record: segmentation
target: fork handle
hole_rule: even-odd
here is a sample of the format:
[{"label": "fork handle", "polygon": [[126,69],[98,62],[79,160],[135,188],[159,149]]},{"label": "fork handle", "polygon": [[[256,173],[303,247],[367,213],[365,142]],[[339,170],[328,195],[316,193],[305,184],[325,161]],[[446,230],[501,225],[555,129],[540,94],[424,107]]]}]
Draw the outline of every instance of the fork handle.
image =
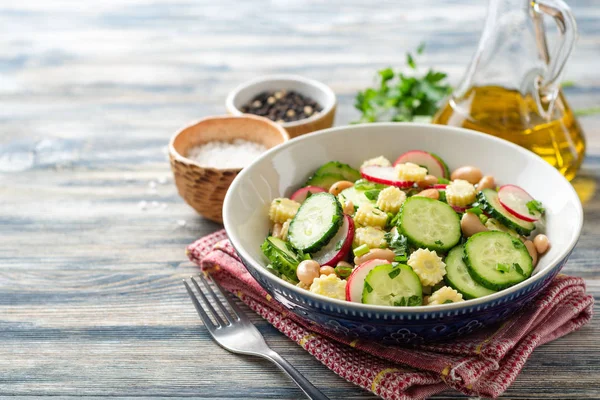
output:
[{"label": "fork handle", "polygon": [[325,395],[311,383],[287,361],[277,353],[271,349],[269,349],[270,351],[264,355],[264,357],[274,363],[290,377],[306,395],[309,399],[318,400],[329,400],[329,398]]}]

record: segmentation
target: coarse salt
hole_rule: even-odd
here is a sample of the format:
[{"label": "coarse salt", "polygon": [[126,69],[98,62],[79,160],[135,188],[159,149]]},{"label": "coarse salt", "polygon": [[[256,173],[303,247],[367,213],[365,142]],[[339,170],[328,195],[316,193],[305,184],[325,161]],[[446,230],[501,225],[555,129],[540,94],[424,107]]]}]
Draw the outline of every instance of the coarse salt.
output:
[{"label": "coarse salt", "polygon": [[214,141],[198,146],[191,148],[188,152],[187,157],[204,167],[215,168],[242,168],[248,165],[262,153],[268,150],[264,145],[254,142],[241,139],[237,139],[232,142]]}]

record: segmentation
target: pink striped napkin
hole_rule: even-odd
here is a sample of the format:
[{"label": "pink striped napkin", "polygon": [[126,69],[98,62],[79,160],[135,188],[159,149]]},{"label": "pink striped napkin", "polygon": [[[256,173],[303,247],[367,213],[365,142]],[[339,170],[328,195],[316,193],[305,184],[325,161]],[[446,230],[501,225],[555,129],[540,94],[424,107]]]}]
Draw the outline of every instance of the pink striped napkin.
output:
[{"label": "pink striped napkin", "polygon": [[535,348],[576,330],[589,322],[592,316],[593,297],[586,294],[584,279],[559,275],[532,304],[500,326],[487,328],[449,343],[406,347],[383,345],[372,341],[346,340],[289,312],[264,291],[246,270],[227,238],[223,229],[202,238],[187,247],[189,259],[198,264],[225,288],[235,294],[252,309],[341,377],[385,399],[422,399],[452,388],[470,396],[499,397],[515,379]]}]

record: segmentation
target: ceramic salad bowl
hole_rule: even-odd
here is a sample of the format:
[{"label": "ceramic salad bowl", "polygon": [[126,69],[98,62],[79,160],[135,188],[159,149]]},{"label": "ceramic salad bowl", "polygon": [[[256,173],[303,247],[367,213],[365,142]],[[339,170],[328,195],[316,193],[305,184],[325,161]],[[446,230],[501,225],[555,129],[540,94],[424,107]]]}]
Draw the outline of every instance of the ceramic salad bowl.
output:
[{"label": "ceramic salad bowl", "polygon": [[[582,207],[577,195],[570,184],[549,164],[535,154],[509,142],[473,131],[431,124],[382,123],[349,126],[329,129],[290,141],[267,152],[239,174],[232,184],[225,199],[223,212],[225,228],[233,245],[250,273],[273,298],[298,315],[346,336],[374,339],[398,343],[415,343],[452,338],[467,334],[482,327],[504,320],[534,298],[559,272],[577,243],[583,223]],[[332,299],[304,290],[279,278],[263,267],[268,264],[259,247],[268,233],[270,224],[267,214],[271,200],[276,197],[288,196],[304,182],[320,165],[332,160],[359,166],[363,160],[382,155],[393,160],[400,154],[411,149],[423,149],[440,155],[448,164],[451,170],[463,165],[474,165],[494,177],[499,184],[510,183],[526,188],[536,198],[542,200],[547,211],[544,231],[552,244],[551,248],[540,260],[532,276],[519,284],[491,295],[458,303],[410,307],[375,306]]]}]

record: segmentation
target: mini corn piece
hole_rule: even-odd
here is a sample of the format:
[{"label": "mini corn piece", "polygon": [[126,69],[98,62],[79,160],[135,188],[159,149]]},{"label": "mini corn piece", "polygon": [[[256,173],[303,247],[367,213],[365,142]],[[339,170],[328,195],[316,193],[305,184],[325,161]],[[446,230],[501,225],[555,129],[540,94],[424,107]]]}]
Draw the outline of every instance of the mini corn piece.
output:
[{"label": "mini corn piece", "polygon": [[396,187],[390,186],[379,193],[376,204],[378,208],[385,212],[389,212],[395,214],[400,210],[400,208],[406,199],[406,194],[401,190]]},{"label": "mini corn piece", "polygon": [[286,198],[277,198],[272,201],[270,206],[269,213],[269,217],[273,223],[283,223],[295,216],[300,206],[300,204],[290,199]]},{"label": "mini corn piece", "polygon": [[286,241],[287,241],[287,237],[290,223],[291,223],[291,219],[289,219],[283,223],[282,226],[281,233],[280,231],[281,240]]},{"label": "mini corn piece", "polygon": [[464,180],[453,180],[446,188],[446,199],[449,205],[461,207],[465,207],[473,203],[476,199],[476,190],[472,184]]},{"label": "mini corn piece", "polygon": [[392,165],[390,161],[384,157],[383,156],[380,156],[364,161],[360,168],[363,168],[367,166],[377,166],[388,167]]},{"label": "mini corn piece", "polygon": [[441,281],[446,273],[446,266],[441,257],[439,257],[435,251],[431,251],[427,249],[418,249],[410,255],[407,263],[419,277],[423,286],[432,286]]},{"label": "mini corn piece", "polygon": [[354,218],[354,222],[361,226],[370,226],[384,228],[387,223],[388,215],[383,211],[376,208],[370,203],[363,203],[358,209],[355,214]]},{"label": "mini corn piece", "polygon": [[387,243],[385,239],[385,231],[378,228],[372,227],[360,227],[355,230],[353,245],[356,247],[363,245],[367,245],[370,249],[379,248],[383,248],[387,247]]},{"label": "mini corn piece", "polygon": [[406,163],[402,164],[396,164],[395,169],[398,179],[403,180],[401,181],[418,182],[424,180],[427,174],[427,169],[413,163]]},{"label": "mini corn piece", "polygon": [[458,292],[452,288],[447,286],[444,286],[439,289],[431,294],[428,299],[427,305],[438,305],[450,303],[460,302],[464,301],[462,294]]},{"label": "mini corn piece", "polygon": [[335,274],[328,275],[322,275],[318,278],[314,279],[310,287],[310,292],[322,295],[328,297],[340,300],[346,300],[346,285],[347,281],[341,279]]}]

